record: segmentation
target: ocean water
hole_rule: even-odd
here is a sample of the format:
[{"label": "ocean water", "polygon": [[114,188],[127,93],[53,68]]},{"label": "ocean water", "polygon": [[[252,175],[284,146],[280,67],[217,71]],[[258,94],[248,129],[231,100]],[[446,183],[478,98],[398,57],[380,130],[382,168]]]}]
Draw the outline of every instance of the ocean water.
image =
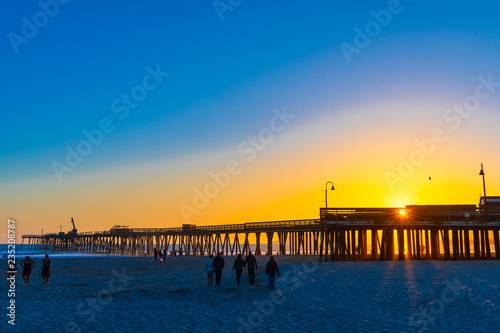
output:
[{"label": "ocean water", "polygon": [[[57,258],[77,258],[86,257],[105,256],[109,256],[105,254],[86,253],[78,252],[60,252],[56,251],[39,249],[31,250],[27,250],[27,246],[23,244],[23,248],[21,251],[21,245],[16,244],[15,248],[15,252],[16,260],[23,259],[28,256],[33,259],[40,258],[44,258],[47,253],[50,257]],[[8,252],[8,244],[0,244],[0,253],[2,260]],[[124,256],[118,255],[108,255],[115,257],[122,257]]]}]

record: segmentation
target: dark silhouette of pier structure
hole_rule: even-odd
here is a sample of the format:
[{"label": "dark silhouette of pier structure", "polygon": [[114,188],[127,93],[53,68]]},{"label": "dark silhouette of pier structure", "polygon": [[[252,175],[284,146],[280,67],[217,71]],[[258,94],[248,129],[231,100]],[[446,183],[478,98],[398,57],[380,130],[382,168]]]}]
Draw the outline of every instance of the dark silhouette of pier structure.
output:
[{"label": "dark silhouette of pier structure", "polygon": [[[480,205],[414,205],[401,208],[320,208],[320,219],[260,222],[226,225],[197,226],[188,224],[177,228],[131,228],[124,226],[116,226],[107,231],[78,233],[74,231],[66,233],[38,235],[23,235],[23,245],[26,239],[28,249],[42,249],[60,251],[75,251],[93,253],[129,255],[152,255],[154,248],[173,251],[180,255],[206,255],[221,252],[225,255],[247,254],[251,249],[250,240],[255,240],[254,254],[302,255],[319,256],[320,260],[396,260],[441,259],[447,260],[500,259],[500,197],[481,198]],[[267,249],[262,251],[261,238],[266,237]]]}]

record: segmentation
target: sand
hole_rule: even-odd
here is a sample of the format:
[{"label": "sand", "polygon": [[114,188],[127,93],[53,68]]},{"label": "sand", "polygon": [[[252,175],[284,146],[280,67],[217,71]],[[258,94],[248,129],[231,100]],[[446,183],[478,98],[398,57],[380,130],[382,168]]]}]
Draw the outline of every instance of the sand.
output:
[{"label": "sand", "polygon": [[231,268],[235,257],[227,257],[221,287],[207,287],[203,257],[181,257],[169,258],[169,264],[154,264],[153,259],[99,256],[94,258],[53,259],[50,286],[44,286],[40,273],[40,259],[32,275],[30,286],[23,286],[21,275],[17,275],[16,314],[16,330],[7,324],[5,296],[2,296],[2,312],[1,332],[264,332],[401,331],[461,331],[490,332],[500,330],[500,262],[494,261],[445,262],[441,261],[351,262],[318,263],[314,258],[299,256],[276,256],[282,274],[274,291],[269,291],[264,269],[268,256],[257,257],[260,266],[256,274],[256,284],[250,287],[246,271],[239,287]]}]

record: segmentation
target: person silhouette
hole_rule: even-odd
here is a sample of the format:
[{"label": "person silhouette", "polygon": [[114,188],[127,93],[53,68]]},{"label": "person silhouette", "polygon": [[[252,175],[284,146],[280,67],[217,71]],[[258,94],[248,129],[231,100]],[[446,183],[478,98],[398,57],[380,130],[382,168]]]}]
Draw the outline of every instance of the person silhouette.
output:
[{"label": "person silhouette", "polygon": [[243,269],[246,265],[245,260],[243,260],[241,254],[238,254],[238,255],[234,262],[232,270],[236,270],[236,277],[237,283],[239,286]]},{"label": "person silhouette", "polygon": [[31,260],[29,256],[26,256],[24,260],[20,263],[23,268],[22,276],[24,281],[24,285],[28,285],[29,283],[29,279],[31,274],[32,268],[37,264],[32,260]]},{"label": "person silhouette", "polygon": [[250,251],[248,255],[245,259],[246,265],[248,269],[248,272],[250,284],[254,284],[255,282],[255,271],[257,268],[257,262],[255,257]]},{"label": "person silhouette", "polygon": [[222,271],[225,265],[225,262],[223,257],[222,256],[222,252],[219,252],[216,257],[213,261],[213,266],[215,271],[216,279],[216,285],[219,286],[221,285]]},{"label": "person silhouette", "polygon": [[276,261],[273,256],[270,256],[270,258],[266,266],[266,274],[268,275],[268,279],[270,290],[273,290],[275,285],[275,276],[277,272],[278,276],[280,275],[279,269]]},{"label": "person silhouette", "polygon": [[49,259],[49,255],[47,254],[46,253],[44,260],[43,258],[42,267],[42,277],[44,280],[43,284],[48,285],[49,285],[50,271],[50,267],[51,259]]},{"label": "person silhouette", "polygon": [[211,253],[205,263],[205,268],[207,275],[207,277],[208,287],[212,286],[214,270],[213,263],[213,256]]}]

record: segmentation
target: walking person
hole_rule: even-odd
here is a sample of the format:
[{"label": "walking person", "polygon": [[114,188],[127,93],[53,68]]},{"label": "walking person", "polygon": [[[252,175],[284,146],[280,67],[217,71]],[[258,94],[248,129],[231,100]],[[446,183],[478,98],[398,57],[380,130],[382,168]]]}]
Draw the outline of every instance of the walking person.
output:
[{"label": "walking person", "polygon": [[245,260],[243,260],[241,254],[238,254],[238,255],[234,262],[232,270],[236,270],[236,277],[237,283],[239,286],[243,269],[246,265]]},{"label": "walking person", "polygon": [[255,257],[250,251],[249,254],[245,259],[245,262],[248,269],[249,280],[251,285],[255,283],[255,271],[257,268],[257,262]]},{"label": "walking person", "polygon": [[280,275],[280,274],[277,263],[273,256],[270,256],[270,258],[266,266],[266,273],[268,276],[268,278],[270,290],[273,290],[275,285],[275,276],[277,272],[278,276]]},{"label": "walking person", "polygon": [[154,257],[155,263],[157,261],[158,255],[158,251],[155,247],[154,250]]},{"label": "walking person", "polygon": [[215,271],[216,279],[216,285],[219,286],[221,285],[222,271],[225,265],[225,261],[223,257],[222,256],[222,252],[219,252],[213,261],[213,266]]},{"label": "walking person", "polygon": [[24,281],[24,285],[28,285],[29,283],[29,279],[31,274],[32,268],[36,265],[34,261],[29,258],[31,257],[27,256],[26,256],[24,261],[21,262],[21,265],[23,268],[22,276]]},{"label": "walking person", "polygon": [[206,260],[205,265],[207,276],[208,287],[212,286],[214,270],[213,263],[214,259],[212,254],[210,254],[208,259]]},{"label": "walking person", "polygon": [[49,285],[50,271],[50,267],[51,259],[49,259],[49,255],[47,253],[45,256],[45,259],[43,259],[42,265],[42,277],[44,280],[43,284],[48,285]]}]

